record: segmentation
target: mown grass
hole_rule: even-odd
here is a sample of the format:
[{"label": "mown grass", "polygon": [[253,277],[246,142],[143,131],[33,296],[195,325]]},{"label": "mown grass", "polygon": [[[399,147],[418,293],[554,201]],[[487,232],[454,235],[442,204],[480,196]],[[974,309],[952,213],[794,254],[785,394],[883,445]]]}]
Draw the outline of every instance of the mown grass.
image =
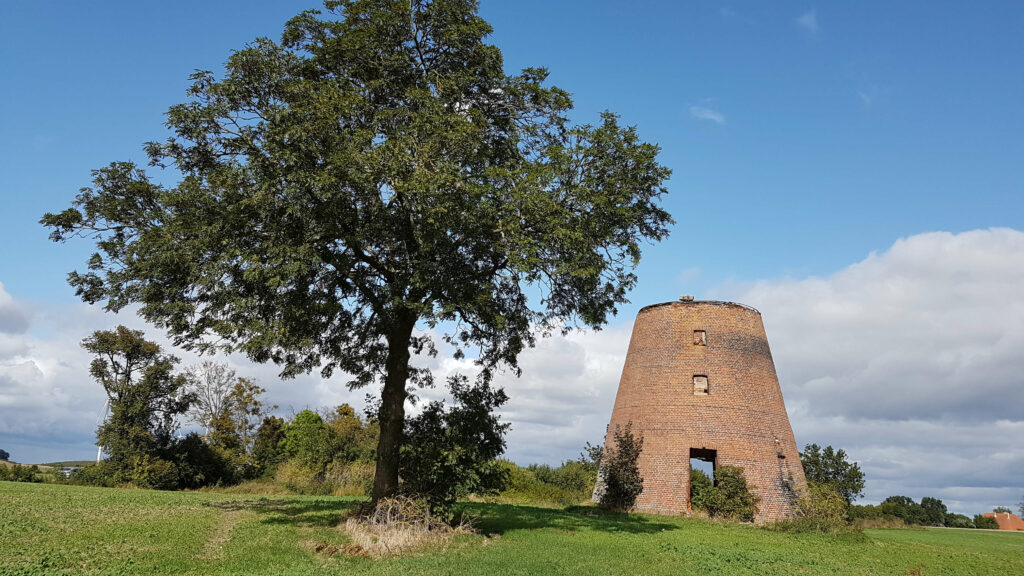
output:
[{"label": "mown grass", "polygon": [[347,542],[338,525],[342,516],[358,502],[348,497],[260,496],[203,492],[178,493],[0,482],[0,575],[73,574],[463,574],[500,575],[535,574],[654,574],[920,574],[925,575],[1024,574],[1024,534],[958,530],[874,530],[852,535],[782,534],[744,525],[724,524],[695,519],[605,513],[590,507],[559,509],[506,504],[464,503],[462,509],[477,518],[478,535],[462,536],[448,543],[399,558],[373,559],[329,554]]}]

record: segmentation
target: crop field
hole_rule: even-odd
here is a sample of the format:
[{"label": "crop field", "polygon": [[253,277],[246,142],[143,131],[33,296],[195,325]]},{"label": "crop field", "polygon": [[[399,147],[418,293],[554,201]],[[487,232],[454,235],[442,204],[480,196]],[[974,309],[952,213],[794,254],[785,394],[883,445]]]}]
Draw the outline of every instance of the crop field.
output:
[{"label": "crop field", "polygon": [[341,497],[251,496],[215,493],[146,491],[0,482],[0,575],[85,574],[468,574],[493,575],[530,574],[723,574],[886,574],[955,575],[1024,574],[1024,534],[946,529],[912,530],[875,530],[853,535],[781,534],[746,525],[715,523],[697,519],[604,513],[589,507],[562,509],[500,504],[464,503],[464,509],[474,516],[479,534],[461,536],[452,541],[402,557],[376,559],[332,553],[347,540],[338,526],[341,517],[358,502]]}]

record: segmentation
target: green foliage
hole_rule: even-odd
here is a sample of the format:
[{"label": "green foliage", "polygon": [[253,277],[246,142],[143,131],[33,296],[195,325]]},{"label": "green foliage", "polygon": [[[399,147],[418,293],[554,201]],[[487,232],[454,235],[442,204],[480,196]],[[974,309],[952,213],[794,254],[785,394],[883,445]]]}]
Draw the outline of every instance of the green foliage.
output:
[{"label": "green foliage", "polygon": [[1024,499],[1022,499],[1020,503],[1019,501],[1018,507],[1019,513],[1022,518],[1024,518]]},{"label": "green foliage", "polygon": [[972,519],[965,515],[961,514],[947,513],[944,522],[944,526],[952,528],[973,528],[975,527]]},{"label": "green foliage", "polygon": [[252,476],[245,459],[233,450],[209,443],[193,432],[175,444],[173,448],[167,451],[167,458],[174,463],[178,471],[180,488],[193,489],[213,485],[232,484]]},{"label": "green foliage", "polygon": [[979,514],[974,516],[973,520],[974,522],[974,527],[978,529],[990,529],[995,530],[999,528],[997,520],[993,517]]},{"label": "green foliage", "polygon": [[428,403],[420,414],[407,420],[402,455],[402,478],[403,492],[425,498],[432,512],[444,518],[450,518],[453,506],[458,498],[471,493],[485,494],[497,491],[504,482],[504,468],[495,461],[505,449],[504,436],[510,425],[501,421],[494,411],[508,400],[502,389],[492,389],[487,378],[482,378],[472,385],[465,376],[456,375],[449,378],[448,387],[454,403],[450,408],[438,401]]},{"label": "green foliage", "polygon": [[570,93],[546,84],[547,70],[532,67],[508,76],[500,50],[484,41],[492,29],[478,14],[475,0],[392,2],[360,0],[329,3],[328,14],[309,10],[288,21],[279,43],[264,37],[229,55],[221,78],[206,70],[194,73],[187,103],[171,106],[166,118],[173,137],[145,145],[150,164],[182,176],[176,184],[161,186],[135,164],[117,161],[93,173],[93,187],[83,188],[69,208],[42,216],[54,242],[80,236],[96,241],[98,251],[68,280],[82,299],[114,311],[136,303],[143,319],[166,328],[174,343],[204,352],[219,347],[242,352],[256,362],[275,361],[286,378],[320,368],[325,378],[338,368],[353,376],[353,387],[383,382],[377,497],[396,490],[407,383],[429,384],[430,371],[410,365],[410,353],[434,353],[430,333],[413,336],[414,327],[431,327],[461,356],[466,349],[480,350],[479,363],[489,371],[502,364],[516,369],[518,355],[540,332],[574,325],[603,325],[635,284],[643,242],[665,238],[672,219],[660,206],[670,171],[656,161],[659,150],[606,111],[594,125],[572,126]]},{"label": "green foliage", "polygon": [[701,469],[690,468],[690,500],[691,508],[698,510],[707,510],[712,500],[713,484],[711,479]]},{"label": "green foliage", "polygon": [[265,416],[261,424],[257,430],[253,445],[252,453],[255,465],[261,474],[273,474],[277,466],[285,457],[282,445],[285,436],[284,429],[285,423],[282,418],[271,416]]},{"label": "green foliage", "polygon": [[115,475],[115,482],[120,483],[128,483],[141,488],[149,488],[159,490],[174,490],[178,488],[180,479],[177,468],[174,464],[163,459],[145,454],[132,455],[127,468],[120,468]]},{"label": "green foliage", "polygon": [[41,482],[40,471],[37,465],[28,466],[17,464],[10,466],[0,465],[0,481],[25,482]]},{"label": "green foliage", "polygon": [[807,491],[800,496],[797,501],[795,518],[776,522],[771,525],[771,529],[790,532],[824,532],[833,534],[852,530],[848,524],[850,505],[838,491],[832,483],[808,482]]},{"label": "green foliage", "polygon": [[332,458],[331,449],[330,429],[325,425],[321,416],[309,410],[303,410],[284,426],[283,432],[284,436],[281,446],[283,453],[305,467],[314,471],[321,475]]},{"label": "green foliage", "polygon": [[864,475],[857,463],[850,463],[844,450],[828,446],[823,449],[816,444],[808,444],[800,455],[806,478],[809,482],[824,483],[831,483],[847,502],[851,503],[863,494],[865,484]]},{"label": "green foliage", "polygon": [[714,486],[709,488],[703,487],[698,495],[700,500],[692,504],[695,508],[705,510],[710,516],[743,521],[753,521],[757,499],[750,493],[742,468],[731,466],[718,466],[715,470]]},{"label": "green foliage", "polygon": [[927,524],[929,518],[923,507],[911,498],[904,496],[889,496],[877,507],[882,515],[902,519],[906,524],[915,525],[922,525]]},{"label": "green foliage", "polygon": [[110,487],[114,486],[115,482],[114,478],[117,471],[113,463],[108,460],[105,460],[98,463],[91,463],[84,466],[73,472],[68,479],[68,483],[78,485]]},{"label": "green foliage", "polygon": [[532,465],[521,467],[507,460],[499,460],[498,464],[504,469],[505,480],[501,488],[500,496],[502,500],[530,503],[569,505],[577,505],[591,498],[598,471],[589,463],[577,460],[565,462],[555,469],[547,465]]},{"label": "green foliage", "polygon": [[379,424],[375,421],[371,421],[365,424],[352,407],[347,404],[341,404],[324,421],[330,430],[333,459],[340,462],[373,461],[379,437]]},{"label": "green foliage", "polygon": [[598,481],[601,485],[598,496],[601,506],[614,510],[630,510],[635,504],[637,498],[643,489],[643,480],[637,464],[643,445],[643,436],[633,436],[631,421],[623,429],[617,424],[613,435],[614,445],[606,447],[601,461],[601,467]]},{"label": "green foliage", "polygon": [[995,513],[1004,513],[1008,514],[1013,512],[1010,508],[1002,506],[998,506],[993,509],[994,514]]},{"label": "green foliage", "polygon": [[923,497],[920,503],[923,514],[925,525],[934,526],[944,526],[946,516],[948,511],[946,506],[940,499],[929,497]]},{"label": "green foliage", "polygon": [[110,404],[110,417],[97,431],[98,443],[107,454],[110,465],[90,472],[111,471],[113,483],[132,483],[144,487],[167,489],[177,486],[177,472],[173,464],[161,457],[173,448],[176,418],[187,410],[194,396],[183,391],[187,378],[172,372],[179,359],[164,354],[158,345],[143,338],[143,333],[119,325],[114,331],[97,331],[82,341],[82,347],[96,356],[90,366],[90,373],[105,390]]}]

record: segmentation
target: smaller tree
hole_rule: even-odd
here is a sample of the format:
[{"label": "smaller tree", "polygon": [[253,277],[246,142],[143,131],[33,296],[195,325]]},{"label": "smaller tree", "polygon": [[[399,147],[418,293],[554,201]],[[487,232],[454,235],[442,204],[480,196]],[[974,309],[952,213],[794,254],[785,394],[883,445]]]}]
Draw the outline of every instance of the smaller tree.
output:
[{"label": "smaller tree", "polygon": [[110,404],[110,418],[98,429],[98,443],[107,454],[119,482],[129,482],[146,487],[169,488],[176,473],[172,466],[160,457],[172,446],[177,416],[185,413],[194,397],[184,391],[186,376],[173,373],[179,359],[162,353],[160,346],[143,338],[143,332],[118,326],[114,331],[97,331],[82,341],[82,347],[96,356],[90,366],[90,373],[105,390]]},{"label": "smaller tree", "polygon": [[229,395],[236,380],[236,372],[226,364],[206,360],[202,364],[190,367],[187,371],[189,389],[195,397],[188,414],[194,422],[204,427],[205,434],[209,435],[214,429],[216,424],[226,411]]},{"label": "smaller tree", "polygon": [[9,461],[10,457],[10,455],[7,451],[0,449],[0,460]]},{"label": "smaller tree", "polygon": [[906,524],[921,525],[928,523],[928,518],[922,506],[911,498],[906,496],[889,496],[878,507],[884,515],[890,516],[902,519]]},{"label": "smaller tree", "polygon": [[998,506],[993,509],[994,514],[995,513],[1004,513],[1008,514],[1013,512],[1012,511],[1009,507]]},{"label": "smaller tree", "polygon": [[1018,509],[1020,513],[1021,517],[1024,517],[1024,498],[1022,498],[1021,502],[1018,503]]},{"label": "smaller tree", "polygon": [[491,388],[486,373],[473,385],[463,374],[449,377],[448,386],[454,404],[448,409],[441,401],[430,402],[418,416],[407,419],[402,454],[401,478],[403,491],[426,499],[432,513],[449,520],[452,507],[459,497],[472,493],[485,493],[500,489],[504,483],[506,470],[496,460],[505,450],[504,436],[510,425],[501,422],[495,411],[508,400],[503,390]]},{"label": "smaller tree", "polygon": [[325,425],[321,416],[309,410],[303,410],[297,414],[293,420],[285,425],[283,430],[284,438],[281,444],[283,453],[316,474],[322,474],[332,457],[331,451],[330,432],[329,428]]},{"label": "smaller tree", "polygon": [[282,460],[284,456],[282,445],[285,437],[284,429],[285,423],[283,419],[275,416],[265,416],[256,433],[252,449],[253,458],[259,472],[264,473],[271,473]]},{"label": "smaller tree", "polygon": [[940,499],[929,497],[923,497],[920,504],[925,520],[925,525],[937,526],[941,526],[945,525],[945,519],[948,511],[946,506]]},{"label": "smaller tree", "polygon": [[606,447],[603,454],[599,479],[599,503],[604,507],[616,510],[629,510],[633,508],[637,498],[643,489],[643,479],[639,471],[638,462],[643,446],[643,436],[633,436],[631,422],[627,422],[625,427],[616,426],[613,436],[613,445]]},{"label": "smaller tree", "polygon": [[1000,529],[997,520],[993,517],[979,514],[974,516],[974,527],[978,529],[991,529],[995,530]]},{"label": "smaller tree", "polygon": [[823,449],[816,444],[808,444],[800,455],[806,478],[810,482],[825,482],[833,484],[838,492],[850,503],[862,496],[865,484],[864,475],[858,464],[849,462],[845,451],[828,446]]},{"label": "smaller tree", "polygon": [[851,506],[837,490],[832,483],[809,482],[805,493],[800,496],[797,501],[797,522],[801,528],[808,531],[837,532],[846,526]]},{"label": "smaller tree", "polygon": [[975,528],[974,524],[970,517],[962,514],[948,513],[945,518],[944,523],[946,527],[955,528]]}]

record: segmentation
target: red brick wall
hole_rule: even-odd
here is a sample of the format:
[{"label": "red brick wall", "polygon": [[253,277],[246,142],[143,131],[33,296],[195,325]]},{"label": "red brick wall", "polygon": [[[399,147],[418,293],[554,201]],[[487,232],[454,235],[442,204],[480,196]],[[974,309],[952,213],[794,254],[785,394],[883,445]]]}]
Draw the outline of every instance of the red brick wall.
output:
[{"label": "red brick wall", "polygon": [[[636,506],[641,511],[672,514],[689,513],[689,465],[691,448],[717,450],[717,465],[741,466],[753,494],[759,498],[756,514],[757,521],[778,519],[792,515],[796,492],[806,486],[794,436],[789,422],[760,313],[746,306],[722,302],[680,301],[644,307],[636,319],[610,423],[606,446],[615,428],[631,421],[634,433],[643,434],[644,444],[639,466],[645,484]],[[694,395],[694,375],[708,376],[709,395]],[[695,343],[694,330],[706,330],[706,346]]]}]

